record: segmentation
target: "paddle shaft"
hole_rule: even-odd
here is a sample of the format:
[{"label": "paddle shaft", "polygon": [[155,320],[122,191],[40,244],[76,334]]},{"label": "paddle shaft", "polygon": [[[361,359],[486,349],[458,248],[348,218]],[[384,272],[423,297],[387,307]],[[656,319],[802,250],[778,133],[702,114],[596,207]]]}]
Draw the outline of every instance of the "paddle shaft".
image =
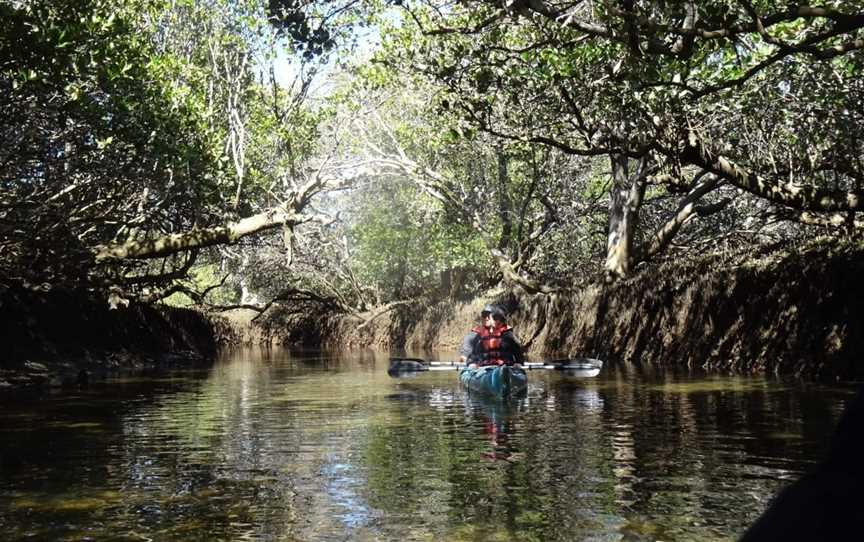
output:
[{"label": "paddle shaft", "polygon": [[[566,363],[556,364],[540,362],[529,362],[521,364],[521,367],[526,370],[565,370],[563,371],[589,370],[600,369],[595,365],[584,363]],[[407,371],[416,372],[435,371],[455,371],[465,367],[467,365],[451,362],[432,361],[413,367],[407,367],[402,370]]]},{"label": "paddle shaft", "polygon": [[[526,362],[519,365],[524,368],[548,368],[557,365],[556,363],[552,362]],[[459,367],[465,366],[464,364],[460,364],[456,362],[436,361],[424,362],[430,366],[441,367],[448,367],[452,366]]]},{"label": "paddle shaft", "polygon": [[[573,376],[588,377],[593,377],[598,375],[603,365],[601,360],[589,358],[573,358],[549,361],[533,362],[527,362],[520,364],[523,370],[558,370]],[[458,371],[467,365],[448,361],[429,361],[419,358],[391,358],[391,363],[388,373],[392,376],[397,376],[430,371]]]}]

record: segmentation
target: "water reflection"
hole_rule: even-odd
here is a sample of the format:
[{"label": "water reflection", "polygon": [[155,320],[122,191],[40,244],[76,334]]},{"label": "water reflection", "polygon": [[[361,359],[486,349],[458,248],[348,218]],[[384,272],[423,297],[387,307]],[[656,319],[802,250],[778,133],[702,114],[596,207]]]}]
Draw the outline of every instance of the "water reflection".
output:
[{"label": "water reflection", "polygon": [[510,397],[505,399],[486,396],[482,394],[468,392],[463,395],[466,410],[480,421],[482,432],[489,442],[489,449],[482,451],[480,457],[489,461],[512,460],[519,459],[518,450],[512,450],[511,437],[517,430],[517,422],[518,414],[527,408],[527,393],[516,397]]},{"label": "water reflection", "polygon": [[550,372],[532,371],[526,395],[504,403],[463,392],[453,372],[425,373],[411,379],[389,379],[387,353],[363,352],[349,354],[295,353],[278,350],[237,352],[206,372],[175,373],[92,385],[73,394],[57,393],[2,405],[0,416],[0,524],[10,539],[213,540],[732,540],[759,514],[775,491],[818,460],[850,391],[748,378],[683,375],[608,366],[597,379],[575,379]]}]

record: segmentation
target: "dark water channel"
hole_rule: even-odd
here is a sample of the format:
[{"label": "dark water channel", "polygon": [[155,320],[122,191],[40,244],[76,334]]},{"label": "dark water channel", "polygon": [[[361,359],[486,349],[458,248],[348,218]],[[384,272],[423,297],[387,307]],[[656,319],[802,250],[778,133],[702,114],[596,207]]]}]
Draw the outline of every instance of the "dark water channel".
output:
[{"label": "dark water channel", "polygon": [[822,455],[851,390],[760,378],[663,374],[655,371],[606,367],[598,378],[579,380],[544,371],[532,372],[527,396],[505,405],[475,398],[460,389],[454,372],[426,373],[410,379],[388,378],[386,353],[353,353],[332,358],[275,351],[234,353],[209,370],[98,382],[86,390],[54,392],[0,404],[0,529],[2,540],[236,540],[321,541],[338,540],[497,541],[734,540],[761,511],[775,492],[807,470]]}]

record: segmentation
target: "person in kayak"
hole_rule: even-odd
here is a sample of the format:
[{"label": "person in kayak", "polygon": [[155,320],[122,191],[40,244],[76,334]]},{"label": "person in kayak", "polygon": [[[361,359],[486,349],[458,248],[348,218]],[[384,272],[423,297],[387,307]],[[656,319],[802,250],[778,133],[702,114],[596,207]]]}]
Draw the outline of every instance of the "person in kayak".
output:
[{"label": "person in kayak", "polygon": [[473,329],[464,337],[459,359],[460,363],[468,363],[470,367],[493,365],[514,365],[518,367],[524,362],[523,348],[515,336],[511,327],[506,324],[506,314],[500,307],[493,305],[486,305],[481,312],[481,324]]}]

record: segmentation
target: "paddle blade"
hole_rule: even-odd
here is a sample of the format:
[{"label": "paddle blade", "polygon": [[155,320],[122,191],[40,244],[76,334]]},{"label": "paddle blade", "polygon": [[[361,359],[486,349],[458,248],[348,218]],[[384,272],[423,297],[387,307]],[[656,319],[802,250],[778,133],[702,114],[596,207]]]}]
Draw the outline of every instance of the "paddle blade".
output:
[{"label": "paddle blade", "polygon": [[556,369],[560,370],[567,376],[581,378],[589,378],[598,376],[604,363],[600,360],[591,358],[575,358],[556,365]]},{"label": "paddle blade", "polygon": [[392,360],[387,373],[391,376],[400,376],[406,374],[411,374],[430,370],[429,366],[419,361],[410,359],[398,359]]},{"label": "paddle blade", "polygon": [[599,368],[588,369],[582,368],[574,368],[562,367],[558,369],[562,372],[561,373],[568,377],[583,378],[590,378],[598,376],[600,372]]}]

